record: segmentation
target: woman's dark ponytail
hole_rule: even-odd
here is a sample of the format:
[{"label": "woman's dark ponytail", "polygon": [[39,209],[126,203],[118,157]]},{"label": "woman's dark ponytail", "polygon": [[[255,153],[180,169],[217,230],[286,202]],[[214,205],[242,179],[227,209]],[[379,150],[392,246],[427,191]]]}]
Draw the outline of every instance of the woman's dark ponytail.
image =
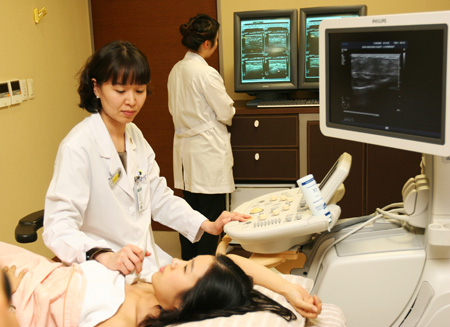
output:
[{"label": "woman's dark ponytail", "polygon": [[201,44],[208,40],[212,42],[212,45],[214,45],[220,24],[216,20],[205,14],[200,14],[194,17],[193,17],[186,23],[180,25],[179,29],[182,36],[182,44],[191,51],[198,52]]}]

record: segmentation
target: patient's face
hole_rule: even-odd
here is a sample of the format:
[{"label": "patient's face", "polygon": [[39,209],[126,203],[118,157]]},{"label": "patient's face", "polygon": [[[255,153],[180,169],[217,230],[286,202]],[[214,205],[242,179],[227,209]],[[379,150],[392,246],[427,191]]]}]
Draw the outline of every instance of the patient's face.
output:
[{"label": "patient's face", "polygon": [[166,266],[160,269],[160,271],[154,274],[152,280],[153,286],[155,290],[155,295],[163,309],[173,309],[180,304],[179,298],[179,294],[184,292],[193,287],[197,282],[207,271],[214,261],[216,257],[207,255],[199,256],[189,261],[185,261],[178,259],[173,259],[172,264]]}]

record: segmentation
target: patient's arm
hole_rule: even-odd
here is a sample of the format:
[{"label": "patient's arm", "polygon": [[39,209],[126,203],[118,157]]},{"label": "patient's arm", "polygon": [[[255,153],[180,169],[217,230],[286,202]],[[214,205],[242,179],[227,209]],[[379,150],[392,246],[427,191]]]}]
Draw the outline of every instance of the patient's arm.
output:
[{"label": "patient's arm", "polygon": [[318,316],[322,309],[322,304],[320,299],[316,296],[311,296],[304,288],[299,285],[294,284],[286,280],[279,274],[265,267],[246,258],[237,255],[229,254],[228,257],[229,257],[245,271],[244,272],[253,278],[255,284],[263,286],[271,290],[284,296],[301,315],[308,318],[314,318]]}]

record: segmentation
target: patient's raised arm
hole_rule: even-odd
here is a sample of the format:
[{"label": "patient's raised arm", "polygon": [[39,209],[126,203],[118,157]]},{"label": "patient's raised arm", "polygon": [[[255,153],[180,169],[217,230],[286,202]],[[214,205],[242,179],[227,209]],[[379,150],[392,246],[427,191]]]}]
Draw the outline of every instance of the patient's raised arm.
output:
[{"label": "patient's raised arm", "polygon": [[285,279],[279,274],[249,259],[237,255],[229,254],[227,256],[243,269],[245,273],[253,278],[255,284],[265,287],[279,294],[283,295],[296,310],[298,312],[303,316],[309,318],[316,318],[320,313],[322,309],[322,304],[320,299],[316,296],[311,296],[304,288],[299,285],[294,284]]}]

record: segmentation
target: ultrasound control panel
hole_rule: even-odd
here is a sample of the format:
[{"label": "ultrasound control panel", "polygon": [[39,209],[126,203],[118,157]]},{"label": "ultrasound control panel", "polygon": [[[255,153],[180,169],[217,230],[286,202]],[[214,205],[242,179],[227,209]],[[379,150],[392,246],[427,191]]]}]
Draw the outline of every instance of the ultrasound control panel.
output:
[{"label": "ultrasound control panel", "polygon": [[340,207],[336,205],[330,205],[329,208],[332,218],[331,224],[326,216],[312,216],[311,212],[308,208],[302,201],[302,194],[299,188],[293,189],[280,191],[264,195],[240,205],[235,211],[248,214],[252,217],[245,222],[240,222],[234,221],[227,224],[224,229],[227,234],[234,240],[240,244],[245,250],[258,253],[276,253],[285,251],[296,245],[307,243],[310,239],[312,234],[325,231],[333,226],[340,214]]},{"label": "ultrasound control panel", "polygon": [[320,184],[319,188],[331,214],[331,220],[324,215],[313,216],[305,202],[300,188],[296,188],[278,191],[257,197],[238,206],[234,211],[250,215],[252,217],[244,222],[233,221],[224,225],[224,232],[237,242],[247,251],[258,253],[277,253],[286,251],[295,246],[309,242],[313,234],[330,230],[335,224],[341,213],[340,207],[334,203],[334,195],[343,193],[343,182],[348,175],[351,164],[351,156],[345,152],[333,166]]}]

